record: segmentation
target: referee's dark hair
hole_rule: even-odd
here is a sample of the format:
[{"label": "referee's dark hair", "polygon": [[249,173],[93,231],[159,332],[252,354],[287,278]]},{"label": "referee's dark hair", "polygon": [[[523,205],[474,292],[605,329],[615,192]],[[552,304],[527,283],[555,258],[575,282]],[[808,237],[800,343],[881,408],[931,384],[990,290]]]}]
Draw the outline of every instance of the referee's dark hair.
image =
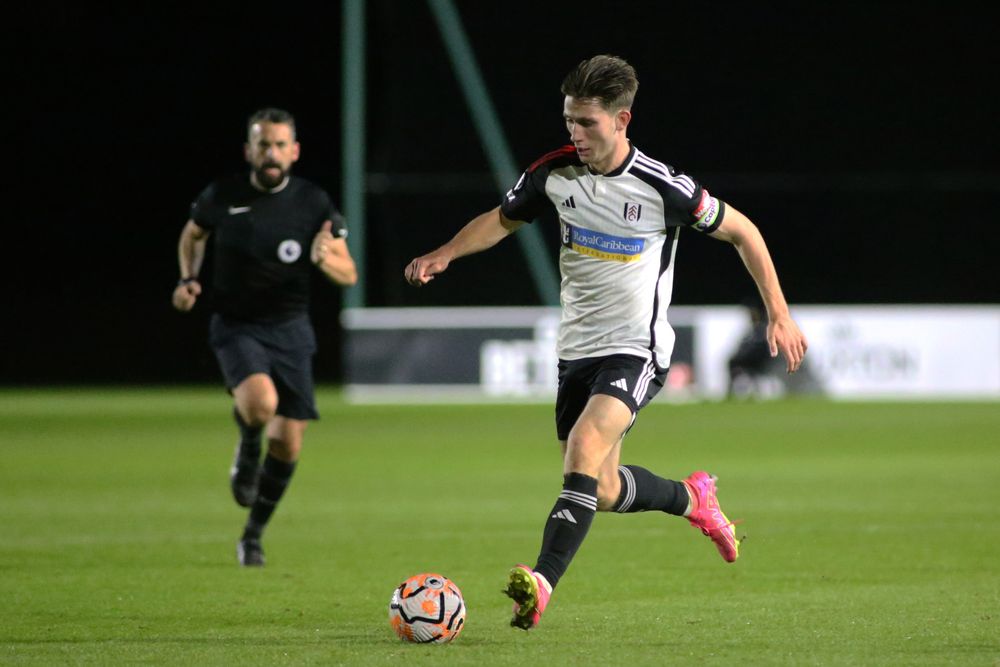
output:
[{"label": "referee's dark hair", "polygon": [[296,135],[296,131],[295,120],[292,114],[285,110],[278,108],[269,107],[258,110],[249,117],[247,124],[247,132],[249,133],[254,124],[265,122],[275,124],[285,124],[289,126],[292,132],[293,139]]},{"label": "referee's dark hair", "polygon": [[634,68],[620,57],[609,55],[599,55],[583,61],[564,78],[560,91],[565,95],[579,99],[597,99],[605,110],[612,111],[631,108],[639,83]]}]

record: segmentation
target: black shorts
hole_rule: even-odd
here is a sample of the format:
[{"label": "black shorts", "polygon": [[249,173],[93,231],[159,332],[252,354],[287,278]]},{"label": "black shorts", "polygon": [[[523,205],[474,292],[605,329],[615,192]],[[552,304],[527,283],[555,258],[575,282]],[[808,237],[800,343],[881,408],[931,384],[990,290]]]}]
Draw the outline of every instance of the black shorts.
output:
[{"label": "black shorts", "polygon": [[667,369],[660,369],[651,361],[636,356],[624,354],[615,354],[607,356],[587,358],[569,361],[560,360],[558,366],[558,390],[556,402],[556,418],[557,436],[559,440],[567,440],[570,432],[592,395],[599,394],[613,396],[626,404],[634,415],[652,399],[661,389],[667,374]]},{"label": "black shorts", "polygon": [[307,314],[287,321],[274,324],[247,323],[213,313],[210,323],[209,341],[219,362],[227,389],[231,391],[251,374],[264,373],[270,376],[276,388],[279,400],[276,414],[289,418],[302,420],[318,419],[319,415],[315,407],[312,359],[316,350],[315,335]]}]

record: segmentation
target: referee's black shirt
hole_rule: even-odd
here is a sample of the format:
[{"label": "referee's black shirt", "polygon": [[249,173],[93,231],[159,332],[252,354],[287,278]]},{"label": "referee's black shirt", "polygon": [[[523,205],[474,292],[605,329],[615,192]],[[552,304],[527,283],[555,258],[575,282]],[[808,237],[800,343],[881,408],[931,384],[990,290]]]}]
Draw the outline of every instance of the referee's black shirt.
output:
[{"label": "referee's black shirt", "polygon": [[312,239],[327,219],[333,221],[333,235],[338,238],[347,235],[343,220],[323,189],[305,179],[291,176],[285,188],[273,193],[261,192],[251,185],[248,174],[218,180],[207,187],[192,204],[191,218],[198,226],[210,231],[214,239],[213,309],[222,315],[247,322],[268,323],[286,321],[308,311],[311,261],[309,256]]}]

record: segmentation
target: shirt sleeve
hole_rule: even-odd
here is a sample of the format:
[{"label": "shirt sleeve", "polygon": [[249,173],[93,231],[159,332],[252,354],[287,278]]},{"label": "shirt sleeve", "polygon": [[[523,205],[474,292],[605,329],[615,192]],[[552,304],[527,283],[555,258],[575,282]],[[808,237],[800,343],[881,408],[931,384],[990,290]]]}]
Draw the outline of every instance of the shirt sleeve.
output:
[{"label": "shirt sleeve", "polygon": [[710,194],[708,190],[699,186],[696,196],[696,204],[690,213],[691,219],[691,226],[702,233],[710,233],[716,230],[721,223],[725,212],[725,203]]},{"label": "shirt sleeve", "polygon": [[506,194],[500,206],[502,214],[508,219],[516,221],[531,222],[542,215],[552,204],[545,194],[544,189],[545,177],[542,170],[530,168],[523,173],[518,181]]},{"label": "shirt sleeve", "polygon": [[211,184],[203,190],[191,204],[190,218],[200,227],[204,229],[211,230],[216,227],[218,218],[217,213],[218,207],[216,203],[216,189],[215,184]]},{"label": "shirt sleeve", "polygon": [[665,164],[666,171],[658,174],[660,182],[656,184],[661,193],[668,211],[668,226],[689,226],[700,232],[710,233],[716,230],[721,223],[724,213],[724,202],[711,195],[709,191],[690,176]]}]

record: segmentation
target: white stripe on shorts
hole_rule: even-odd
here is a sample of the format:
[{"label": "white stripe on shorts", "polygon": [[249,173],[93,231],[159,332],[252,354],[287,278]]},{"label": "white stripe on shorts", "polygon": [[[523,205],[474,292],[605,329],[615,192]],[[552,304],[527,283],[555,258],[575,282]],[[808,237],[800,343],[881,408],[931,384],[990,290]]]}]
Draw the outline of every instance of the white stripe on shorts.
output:
[{"label": "white stripe on shorts", "polygon": [[635,399],[637,404],[641,406],[647,392],[650,382],[655,375],[656,371],[654,364],[650,361],[646,361],[644,365],[643,370],[639,377],[636,387],[632,394]]}]

